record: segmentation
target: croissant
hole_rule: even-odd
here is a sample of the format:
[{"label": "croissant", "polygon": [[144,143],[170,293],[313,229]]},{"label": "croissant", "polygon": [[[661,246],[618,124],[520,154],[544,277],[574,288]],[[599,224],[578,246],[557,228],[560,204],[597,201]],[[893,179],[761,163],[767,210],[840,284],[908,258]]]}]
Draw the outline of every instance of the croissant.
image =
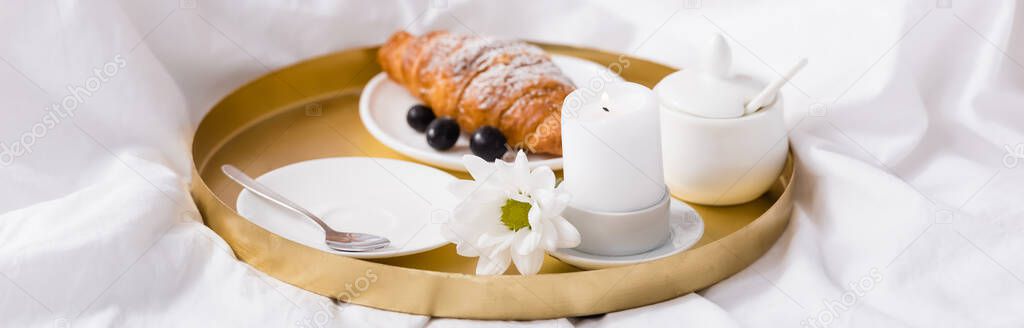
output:
[{"label": "croissant", "polygon": [[520,41],[500,40],[476,36],[452,34],[444,31],[435,31],[416,37],[403,30],[392,35],[378,52],[378,61],[389,78],[401,85],[433,109],[435,115],[455,118],[464,133],[471,133],[481,126],[489,125],[498,128],[505,136],[510,146],[536,153],[561,155],[561,106],[564,99],[575,88],[572,83],[540,48]]}]

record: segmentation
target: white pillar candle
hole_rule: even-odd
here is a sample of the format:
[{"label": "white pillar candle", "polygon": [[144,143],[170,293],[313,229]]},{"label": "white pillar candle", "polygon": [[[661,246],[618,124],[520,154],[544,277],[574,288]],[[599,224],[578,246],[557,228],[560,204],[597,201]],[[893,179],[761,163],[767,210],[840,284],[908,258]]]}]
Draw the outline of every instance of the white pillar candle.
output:
[{"label": "white pillar candle", "polygon": [[571,205],[595,211],[624,212],[647,208],[659,202],[666,192],[663,177],[658,103],[655,94],[649,89],[639,84],[628,82],[607,83],[601,90],[579,88],[565,98],[562,108],[562,128],[563,172],[565,187],[572,195]]}]

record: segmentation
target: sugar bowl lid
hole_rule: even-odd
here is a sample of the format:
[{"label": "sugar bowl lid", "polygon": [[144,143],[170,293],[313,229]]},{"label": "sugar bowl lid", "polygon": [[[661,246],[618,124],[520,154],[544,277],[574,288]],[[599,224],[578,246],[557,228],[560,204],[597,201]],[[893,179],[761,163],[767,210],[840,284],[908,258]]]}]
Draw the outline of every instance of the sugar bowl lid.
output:
[{"label": "sugar bowl lid", "polygon": [[733,75],[730,71],[732,61],[730,48],[722,36],[716,34],[712,39],[703,59],[703,65],[694,69],[676,71],[664,78],[653,88],[662,105],[675,110],[706,118],[736,118],[744,115],[746,103],[753,99],[762,89],[763,85],[747,76]]}]

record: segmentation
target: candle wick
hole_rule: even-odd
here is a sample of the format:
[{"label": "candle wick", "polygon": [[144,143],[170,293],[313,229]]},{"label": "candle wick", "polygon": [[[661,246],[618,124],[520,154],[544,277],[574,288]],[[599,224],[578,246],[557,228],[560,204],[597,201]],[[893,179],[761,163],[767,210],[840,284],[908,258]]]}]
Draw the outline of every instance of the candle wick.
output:
[{"label": "candle wick", "polygon": [[611,112],[610,111],[607,107],[602,107],[603,110],[607,112]]}]

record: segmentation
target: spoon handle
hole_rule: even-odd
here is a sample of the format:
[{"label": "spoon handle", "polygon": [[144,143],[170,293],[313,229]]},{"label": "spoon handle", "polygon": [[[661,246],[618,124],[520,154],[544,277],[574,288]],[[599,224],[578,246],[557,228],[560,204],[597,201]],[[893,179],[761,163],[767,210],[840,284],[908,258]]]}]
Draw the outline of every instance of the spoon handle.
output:
[{"label": "spoon handle", "polygon": [[253,179],[234,166],[227,164],[221,167],[223,172],[230,178],[241,185],[241,186],[257,195],[273,202],[283,207],[304,215],[314,221],[326,231],[333,231],[330,227],[315,215],[309,211],[291,201],[269,188]]},{"label": "spoon handle", "polygon": [[767,104],[771,98],[773,100],[777,92],[805,66],[808,62],[806,58],[803,58],[793,66],[784,74],[777,79],[773,81],[767,86],[745,106],[745,114],[751,114]]}]

